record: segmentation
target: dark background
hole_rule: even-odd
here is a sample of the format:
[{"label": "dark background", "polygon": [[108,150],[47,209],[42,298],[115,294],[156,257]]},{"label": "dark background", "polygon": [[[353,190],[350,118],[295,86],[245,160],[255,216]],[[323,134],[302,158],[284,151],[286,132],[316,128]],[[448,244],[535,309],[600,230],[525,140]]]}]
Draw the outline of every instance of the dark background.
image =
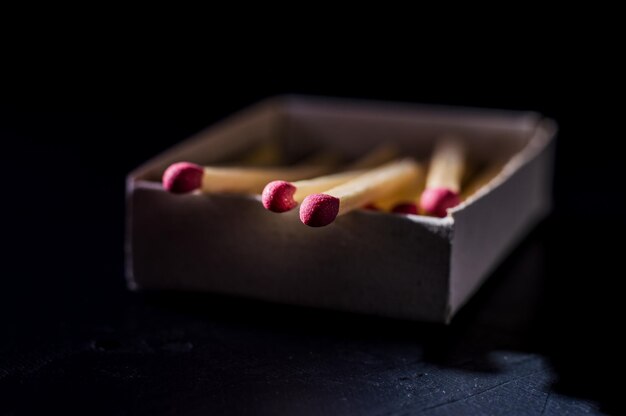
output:
[{"label": "dark background", "polygon": [[[621,328],[619,287],[623,272],[621,235],[624,231],[622,178],[623,156],[615,149],[623,134],[618,125],[622,114],[605,98],[619,93],[610,51],[563,39],[539,44],[533,39],[486,48],[482,42],[461,41],[437,50],[424,38],[411,47],[394,50],[353,39],[334,45],[333,55],[313,42],[297,47],[275,44],[271,55],[265,42],[217,51],[214,42],[187,55],[168,45],[168,54],[161,53],[163,44],[135,41],[118,50],[100,39],[69,50],[43,38],[43,46],[20,54],[2,84],[0,106],[3,176],[3,261],[0,294],[0,414],[38,414],[52,410],[98,414],[417,414],[474,414],[618,412],[621,407],[618,385],[608,375],[621,379],[623,349],[616,337]],[[125,291],[123,269],[124,176],[141,162],[226,115],[260,99],[283,92],[540,111],[560,123],[555,184],[555,210],[504,263],[474,300],[446,327],[265,304],[210,295],[135,294]]]}]

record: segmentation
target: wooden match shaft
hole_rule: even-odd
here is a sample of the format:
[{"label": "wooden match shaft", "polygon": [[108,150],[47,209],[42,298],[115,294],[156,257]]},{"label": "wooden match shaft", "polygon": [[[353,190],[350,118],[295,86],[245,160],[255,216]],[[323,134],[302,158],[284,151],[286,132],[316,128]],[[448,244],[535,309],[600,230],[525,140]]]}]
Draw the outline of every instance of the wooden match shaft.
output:
[{"label": "wooden match shaft", "polygon": [[357,177],[365,172],[365,169],[375,167],[391,160],[396,155],[396,150],[388,145],[384,145],[373,150],[349,165],[352,170],[322,176],[315,178],[293,182],[282,180],[273,181],[266,185],[262,194],[262,203],[265,208],[273,212],[282,213],[290,210],[294,208],[308,195],[325,191]]},{"label": "wooden match shaft", "polygon": [[459,140],[451,138],[445,138],[438,143],[435,148],[429,166],[426,181],[426,188],[446,188],[459,194],[461,181],[463,176],[465,161],[465,150],[463,145]]},{"label": "wooden match shaft", "polygon": [[202,181],[200,190],[205,193],[225,192],[242,193],[261,193],[267,183],[278,178],[284,178],[287,180],[296,180],[304,178],[313,177],[326,173],[332,169],[330,166],[320,165],[308,165],[304,166],[299,166],[280,168],[240,168],[232,167],[220,168],[204,167]]},{"label": "wooden match shaft", "polygon": [[346,182],[357,177],[365,172],[364,170],[339,172],[338,173],[300,181],[290,182],[282,180],[273,181],[266,185],[262,194],[262,202],[264,207],[271,211],[279,213],[288,211],[294,208],[308,195],[321,192]]},{"label": "wooden match shaft", "polygon": [[426,189],[422,194],[420,200],[420,207],[424,213],[444,218],[447,214],[447,209],[455,206],[460,203],[459,193],[461,189],[461,183],[465,168],[466,160],[465,149],[460,140],[448,137],[443,139],[437,143],[432,155],[428,171],[426,182]]},{"label": "wooden match shaft", "polygon": [[420,171],[419,165],[414,161],[410,159],[404,159],[396,162],[392,162],[370,171],[352,180],[324,192],[339,199],[341,203],[339,209],[338,215],[342,215],[350,211],[361,207],[378,199],[384,198],[413,183],[418,182]]},{"label": "wooden match shaft", "polygon": [[420,169],[419,165],[412,159],[402,159],[371,170],[349,181],[321,193],[307,196],[300,207],[300,218],[304,224],[316,227],[327,225],[334,221],[336,217],[362,207],[372,202],[389,196],[406,186],[419,181]]},{"label": "wooden match shaft", "polygon": [[400,204],[414,204],[417,208],[417,202],[419,195],[423,192],[425,184],[425,179],[424,170],[421,164],[418,165],[420,170],[419,179],[417,182],[413,183],[382,199],[374,201],[373,205],[374,205],[376,209],[383,211],[393,211],[393,208]]},{"label": "wooden match shaft", "polygon": [[241,167],[204,167],[188,162],[181,162],[173,164],[163,174],[163,185],[165,189],[173,193],[187,193],[196,190],[207,193],[221,192],[236,193],[261,193],[266,183],[279,178],[285,178],[289,180],[297,180],[321,175],[332,171],[337,163],[338,155],[330,153],[319,153],[299,164],[287,167],[265,168]]}]

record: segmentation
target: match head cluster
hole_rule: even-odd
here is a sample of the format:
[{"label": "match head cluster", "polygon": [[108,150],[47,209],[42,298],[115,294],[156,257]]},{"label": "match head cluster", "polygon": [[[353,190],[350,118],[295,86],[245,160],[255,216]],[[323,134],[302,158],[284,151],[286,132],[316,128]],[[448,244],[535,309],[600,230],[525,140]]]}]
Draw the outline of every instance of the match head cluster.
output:
[{"label": "match head cluster", "polygon": [[[459,192],[464,161],[463,147],[449,142],[437,146],[428,164],[430,171],[425,175],[421,164],[410,158],[400,158],[385,161],[370,155],[352,164],[356,167],[311,178],[311,171],[298,165],[277,169],[255,169],[252,175],[246,168],[236,169],[200,166],[189,162],[174,163],[163,173],[163,188],[171,193],[182,194],[198,191],[214,193],[216,188],[225,191],[239,192],[243,189],[254,189],[261,194],[261,201],[264,208],[275,213],[283,213],[299,207],[299,218],[305,224],[312,227],[322,227],[331,224],[337,217],[358,209],[364,209],[412,215],[422,214],[443,217],[448,216],[448,210],[461,203]],[[265,187],[248,187],[248,183],[256,179],[257,183],[267,177]],[[285,174],[290,180],[281,180],[277,172]],[[213,186],[217,180],[222,187]]]}]

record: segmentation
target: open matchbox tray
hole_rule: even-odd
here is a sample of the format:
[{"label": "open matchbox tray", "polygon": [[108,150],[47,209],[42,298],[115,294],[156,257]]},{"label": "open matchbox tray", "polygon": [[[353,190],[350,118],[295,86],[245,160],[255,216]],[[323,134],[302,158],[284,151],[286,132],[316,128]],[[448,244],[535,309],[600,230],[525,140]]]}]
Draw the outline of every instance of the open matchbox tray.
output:
[{"label": "open matchbox tray", "polygon": [[[448,322],[503,258],[550,209],[556,123],[535,113],[416,105],[367,101],[288,96],[269,99],[250,107],[209,128],[160,155],[130,173],[127,182],[127,280],[130,288],[212,292],[293,304],[433,322]],[[507,160],[499,174],[442,219],[416,215],[398,215],[362,210],[340,217],[328,227],[311,228],[300,223],[297,209],[280,215],[265,210],[256,195],[173,195],[162,190],[160,178],[167,165],[183,160],[203,164],[219,163],[265,141],[278,140],[287,156],[294,159],[318,149],[332,149],[354,158],[382,143],[392,142],[409,154],[427,157],[437,139],[446,134],[454,134],[467,141],[471,159],[483,162]]]}]

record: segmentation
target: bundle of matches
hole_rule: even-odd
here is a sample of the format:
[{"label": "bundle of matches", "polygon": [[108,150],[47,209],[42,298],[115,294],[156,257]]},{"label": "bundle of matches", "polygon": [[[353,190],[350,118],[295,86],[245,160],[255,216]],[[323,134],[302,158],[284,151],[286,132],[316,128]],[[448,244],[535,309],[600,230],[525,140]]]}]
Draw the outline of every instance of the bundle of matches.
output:
[{"label": "bundle of matches", "polygon": [[362,175],[366,170],[380,165],[393,159],[397,155],[396,149],[388,145],[384,145],[375,149],[349,165],[345,171],[337,173],[300,181],[292,182],[285,180],[279,180],[273,181],[266,185],[262,194],[262,202],[264,207],[273,212],[280,213],[290,211],[298,205],[308,195],[321,192],[341,184]]},{"label": "bundle of matches", "polygon": [[401,190],[418,182],[422,171],[420,165],[412,159],[404,159],[392,162],[366,172],[344,183],[320,193],[308,195],[304,199],[300,207],[300,219],[304,224],[314,227],[326,226],[334,221],[337,217],[367,205],[377,200],[386,198]]},{"label": "bundle of matches", "polygon": [[294,166],[265,168],[261,167],[226,167],[202,166],[188,162],[176,162],[166,169],[163,175],[163,188],[172,193],[188,193],[198,190],[204,193],[226,192],[231,193],[260,193],[268,182],[280,177],[290,180],[296,180],[313,177],[327,173],[335,169],[339,160],[338,155],[331,153],[320,153]]},{"label": "bundle of matches", "polygon": [[[304,224],[314,227],[321,227],[332,223],[338,217],[356,209],[367,208],[405,214],[422,214],[445,217],[448,209],[461,203],[461,182],[466,169],[466,154],[464,145],[456,138],[445,138],[437,143],[433,152],[425,182],[422,166],[411,158],[391,161],[398,153],[391,146],[382,146],[367,154],[338,173],[329,173],[337,170],[338,158],[336,154],[324,153],[318,154],[304,162],[289,167],[231,167],[201,166],[187,162],[174,163],[163,174],[163,187],[173,193],[203,192],[260,193],[263,207],[277,213],[293,210],[300,202],[300,219]],[[423,185],[419,206],[415,202]],[[464,191],[463,200],[468,195]]]}]

